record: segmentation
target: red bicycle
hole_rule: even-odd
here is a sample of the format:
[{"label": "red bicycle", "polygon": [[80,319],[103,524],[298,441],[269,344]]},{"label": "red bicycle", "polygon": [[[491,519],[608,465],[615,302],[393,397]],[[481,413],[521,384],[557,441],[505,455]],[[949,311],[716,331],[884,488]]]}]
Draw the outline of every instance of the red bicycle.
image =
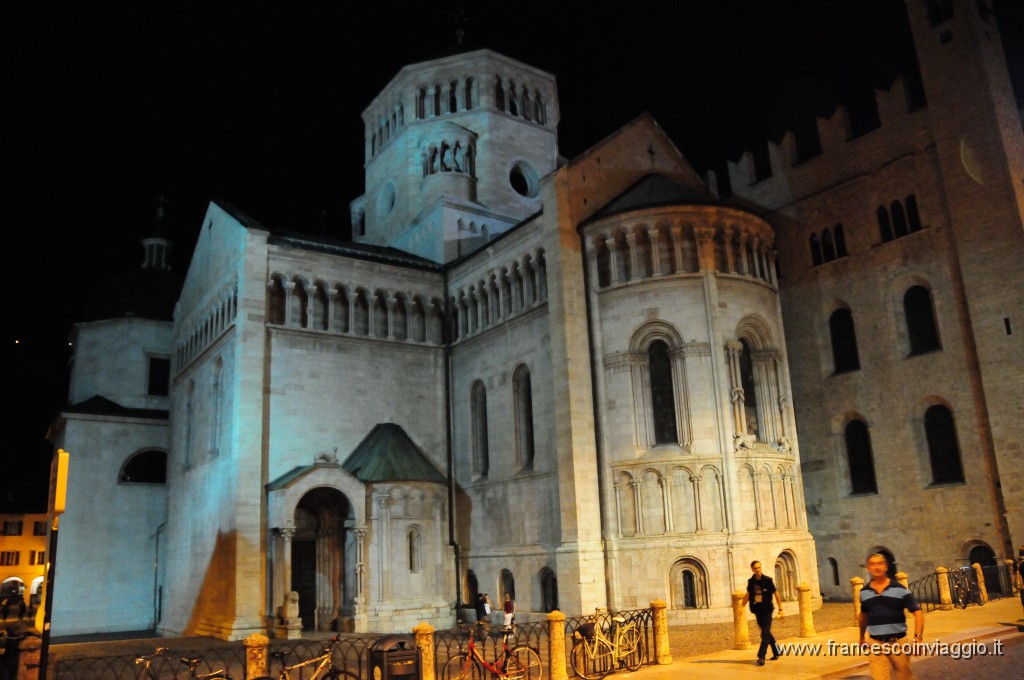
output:
[{"label": "red bicycle", "polygon": [[501,629],[502,645],[501,653],[492,665],[482,655],[476,645],[474,633],[470,631],[467,651],[456,654],[448,661],[443,671],[442,680],[482,680],[487,676],[511,680],[540,680],[543,673],[541,658],[535,649],[525,644],[515,644],[509,648],[509,639],[515,637],[515,626],[507,626]]}]

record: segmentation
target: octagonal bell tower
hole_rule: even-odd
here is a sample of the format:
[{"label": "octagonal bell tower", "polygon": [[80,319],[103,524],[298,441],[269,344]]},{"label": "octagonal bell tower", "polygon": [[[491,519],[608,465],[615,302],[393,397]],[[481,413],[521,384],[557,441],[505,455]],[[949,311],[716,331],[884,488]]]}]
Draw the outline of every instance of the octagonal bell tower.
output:
[{"label": "octagonal bell tower", "polygon": [[556,168],[558,108],[554,76],[485,49],[406,66],[362,113],[365,129],[365,193],[351,203],[354,241],[393,247],[438,262],[446,262],[473,251],[540,209],[539,181]]}]

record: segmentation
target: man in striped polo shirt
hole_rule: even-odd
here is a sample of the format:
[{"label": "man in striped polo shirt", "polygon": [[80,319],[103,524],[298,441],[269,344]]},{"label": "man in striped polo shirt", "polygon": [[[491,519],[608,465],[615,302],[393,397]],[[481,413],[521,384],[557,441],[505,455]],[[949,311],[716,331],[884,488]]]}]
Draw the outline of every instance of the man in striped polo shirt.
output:
[{"label": "man in striped polo shirt", "polygon": [[887,577],[888,563],[883,555],[876,553],[868,556],[866,565],[871,578],[860,593],[861,611],[859,617],[860,645],[866,647],[865,632],[872,638],[872,644],[868,645],[870,669],[874,680],[890,680],[894,670],[897,680],[908,680],[912,677],[909,657],[902,646],[906,642],[907,628],[904,610],[914,613],[915,623],[914,643],[923,641],[924,615],[912,593],[900,583]]}]

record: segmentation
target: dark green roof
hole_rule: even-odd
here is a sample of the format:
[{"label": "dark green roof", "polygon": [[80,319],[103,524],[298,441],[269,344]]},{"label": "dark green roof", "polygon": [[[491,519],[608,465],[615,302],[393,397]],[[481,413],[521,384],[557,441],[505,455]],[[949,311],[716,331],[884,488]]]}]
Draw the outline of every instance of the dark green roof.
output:
[{"label": "dark green roof", "polygon": [[610,202],[601,210],[587,221],[591,221],[615,214],[652,207],[682,204],[707,204],[715,201],[714,197],[704,188],[684,186],[661,174],[649,174]]},{"label": "dark green roof", "polygon": [[445,477],[410,438],[400,426],[392,423],[377,424],[342,464],[342,468],[363,482],[402,481],[425,481],[443,483],[447,481]]}]

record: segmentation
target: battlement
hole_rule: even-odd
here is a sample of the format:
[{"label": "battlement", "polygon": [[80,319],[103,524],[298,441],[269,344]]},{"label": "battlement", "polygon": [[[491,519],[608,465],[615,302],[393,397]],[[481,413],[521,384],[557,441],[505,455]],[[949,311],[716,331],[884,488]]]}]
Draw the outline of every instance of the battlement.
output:
[{"label": "battlement", "polygon": [[907,82],[902,76],[896,78],[888,90],[874,90],[874,100],[878,123],[876,127],[856,134],[848,107],[839,105],[828,118],[816,117],[817,144],[805,145],[811,148],[821,148],[817,155],[801,158],[796,134],[788,130],[779,141],[766,140],[769,174],[759,174],[754,151],[745,151],[737,161],[727,160],[727,168],[732,194],[745,197],[770,195],[777,189],[792,189],[797,174],[805,178],[808,173],[813,173],[817,183],[823,185],[833,182],[859,165],[863,153],[860,148],[854,152],[850,144],[870,141],[872,159],[877,163],[881,159],[873,158],[879,153],[887,153],[895,157],[902,154],[905,147],[915,136],[909,132],[920,127],[921,108],[912,108]]}]

